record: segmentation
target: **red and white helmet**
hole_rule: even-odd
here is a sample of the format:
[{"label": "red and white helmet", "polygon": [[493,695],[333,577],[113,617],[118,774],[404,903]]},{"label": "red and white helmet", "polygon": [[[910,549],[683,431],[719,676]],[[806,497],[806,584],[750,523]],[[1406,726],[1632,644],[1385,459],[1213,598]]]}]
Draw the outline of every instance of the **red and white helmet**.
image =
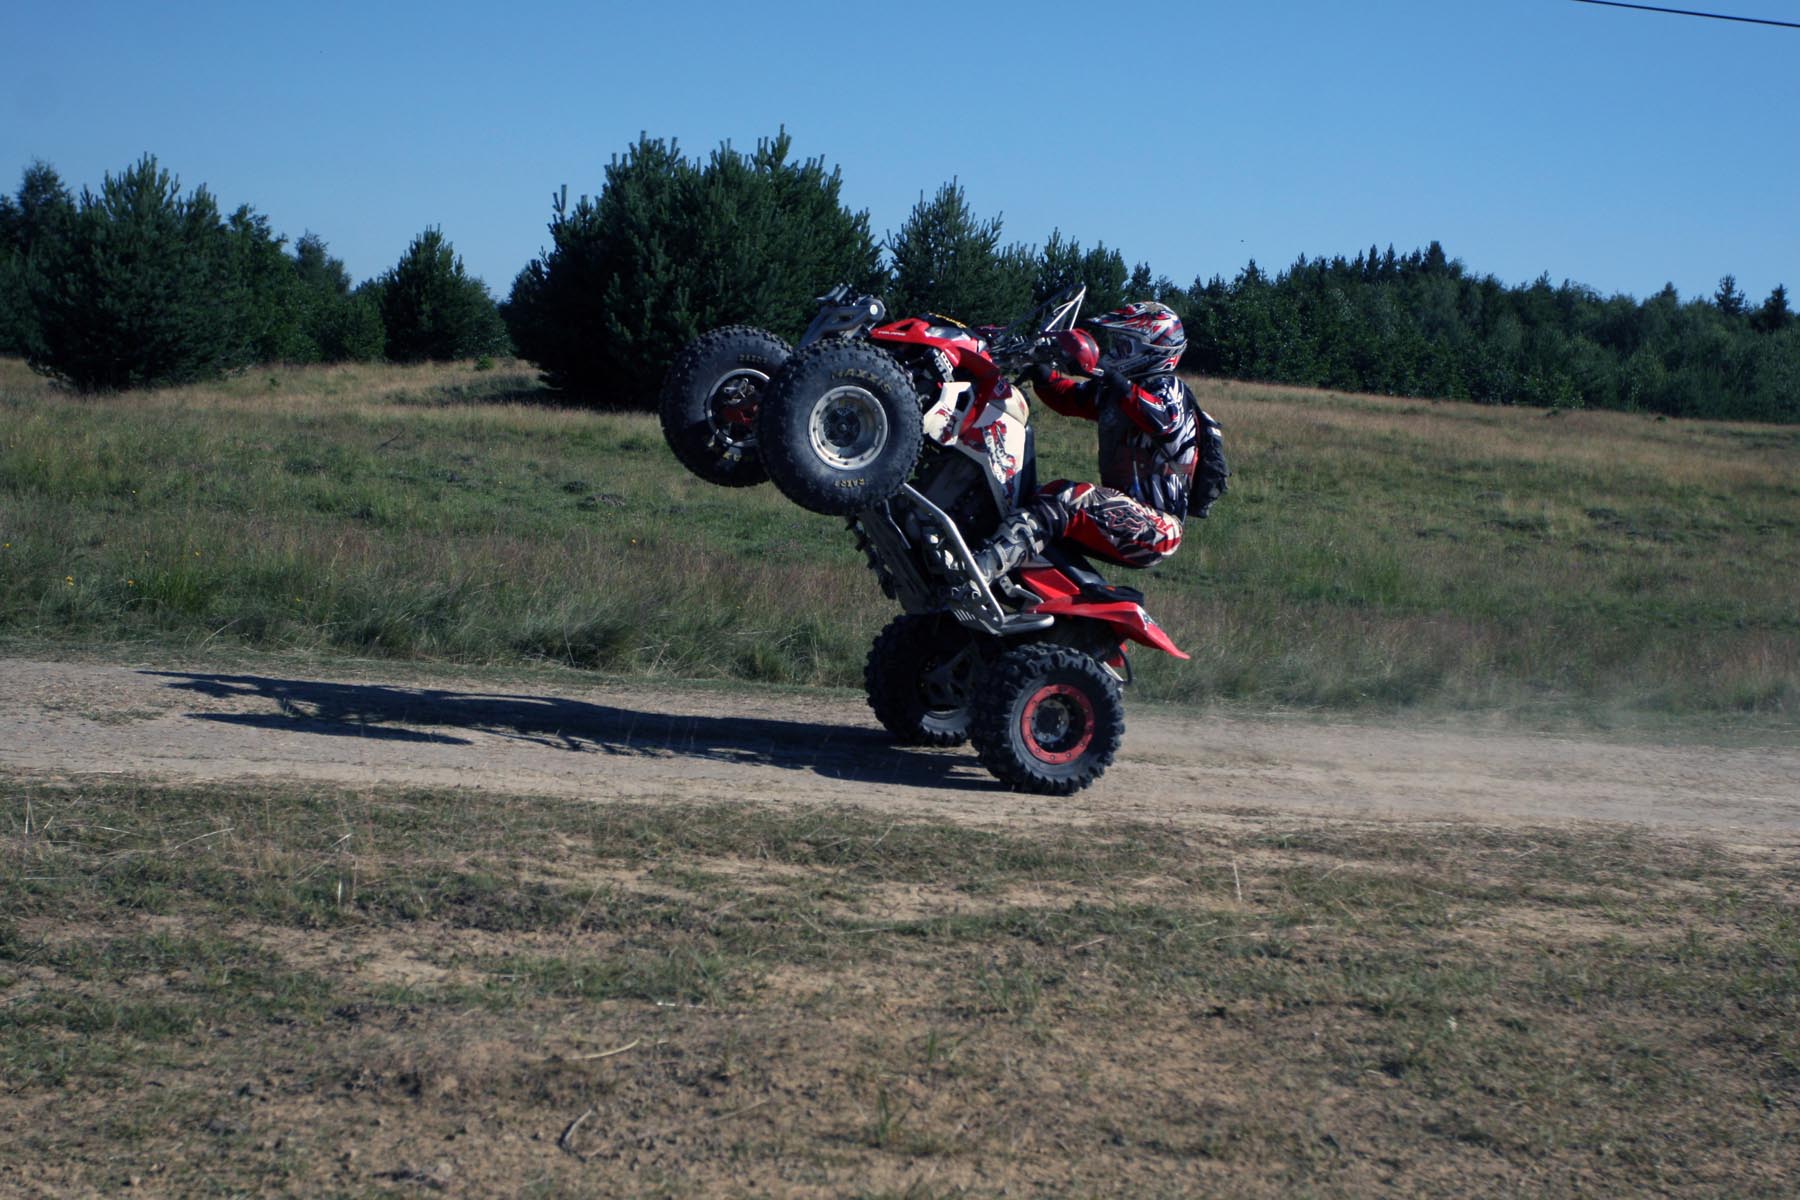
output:
[{"label": "red and white helmet", "polygon": [[1153,301],[1140,301],[1130,303],[1084,322],[1095,330],[1100,344],[1101,364],[1133,380],[1174,371],[1186,346],[1184,330],[1178,317],[1167,305]]}]

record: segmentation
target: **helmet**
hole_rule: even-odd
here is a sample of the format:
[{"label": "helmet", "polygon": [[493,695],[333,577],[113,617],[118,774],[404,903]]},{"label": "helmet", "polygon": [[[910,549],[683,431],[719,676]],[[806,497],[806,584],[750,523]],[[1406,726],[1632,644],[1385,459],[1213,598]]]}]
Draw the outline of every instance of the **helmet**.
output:
[{"label": "helmet", "polygon": [[1100,344],[1102,365],[1134,379],[1173,372],[1186,346],[1185,335],[1180,320],[1169,306],[1153,301],[1137,301],[1091,319],[1086,323],[1095,330]]}]

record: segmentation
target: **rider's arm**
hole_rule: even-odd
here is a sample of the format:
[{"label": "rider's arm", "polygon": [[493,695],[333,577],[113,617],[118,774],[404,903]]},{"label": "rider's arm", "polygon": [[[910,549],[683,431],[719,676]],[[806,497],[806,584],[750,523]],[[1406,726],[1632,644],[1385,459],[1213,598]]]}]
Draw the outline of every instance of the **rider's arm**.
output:
[{"label": "rider's arm", "polygon": [[1094,380],[1074,380],[1053,372],[1048,378],[1033,384],[1034,393],[1054,411],[1064,415],[1091,420],[1098,420],[1098,394],[1101,386]]}]

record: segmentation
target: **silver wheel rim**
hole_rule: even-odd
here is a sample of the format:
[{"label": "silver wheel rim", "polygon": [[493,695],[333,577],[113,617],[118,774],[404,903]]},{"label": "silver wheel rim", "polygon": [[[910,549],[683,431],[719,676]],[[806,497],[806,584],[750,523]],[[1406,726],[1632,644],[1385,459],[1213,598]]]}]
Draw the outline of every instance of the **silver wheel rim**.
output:
[{"label": "silver wheel rim", "polygon": [[754,444],[754,433],[735,434],[730,423],[722,420],[719,413],[721,402],[734,405],[742,403],[748,395],[760,392],[769,379],[767,373],[751,368],[736,368],[722,376],[716,381],[707,398],[707,420],[716,441],[727,447],[742,448]]},{"label": "silver wheel rim", "polygon": [[846,384],[828,392],[814,404],[808,425],[812,449],[820,460],[837,470],[852,471],[866,467],[880,456],[890,438],[887,415],[879,400],[864,387]]}]

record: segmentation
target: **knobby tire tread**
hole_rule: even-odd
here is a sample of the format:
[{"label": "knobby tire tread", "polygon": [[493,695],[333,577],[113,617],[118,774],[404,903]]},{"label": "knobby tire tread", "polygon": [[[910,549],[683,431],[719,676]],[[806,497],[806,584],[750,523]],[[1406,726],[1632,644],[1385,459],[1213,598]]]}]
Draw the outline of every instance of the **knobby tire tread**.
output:
[{"label": "knobby tire tread", "polygon": [[[799,506],[826,515],[847,516],[896,495],[911,476],[923,444],[922,409],[909,373],[889,352],[869,343],[835,338],[813,343],[794,352],[766,390],[757,418],[757,443],[766,469],[780,491]],[[816,376],[820,360],[845,359],[839,371],[856,364],[871,372],[889,375],[883,387],[896,393],[895,412],[889,412],[889,444],[881,459],[862,473],[873,482],[862,488],[846,488],[812,453],[804,423],[809,413],[796,413],[820,388]]]},{"label": "knobby tire tread", "polygon": [[659,414],[664,439],[683,466],[698,477],[722,487],[748,487],[764,482],[768,477],[758,452],[740,460],[732,470],[723,470],[717,457],[696,431],[695,413],[689,410],[698,389],[704,389],[710,397],[710,386],[718,377],[718,368],[706,365],[714,352],[734,341],[757,345],[775,360],[768,369],[771,381],[792,354],[792,348],[784,339],[757,327],[739,324],[720,327],[703,334],[685,347],[665,375],[659,397]]},{"label": "knobby tire tread", "polygon": [[917,697],[915,672],[907,667],[908,662],[920,662],[919,651],[939,635],[942,617],[906,614],[895,618],[879,633],[865,661],[864,679],[867,702],[879,722],[904,745],[955,747],[968,741],[968,705],[961,729],[930,729],[920,724],[927,712]]},{"label": "knobby tire tread", "polygon": [[[986,675],[974,690],[970,739],[983,766],[1014,790],[1045,795],[1067,796],[1083,789],[1097,779],[1113,761],[1122,742],[1124,727],[1122,694],[1117,683],[1094,658],[1079,651],[1047,642],[1013,647],[988,666]],[[1027,691],[1043,681],[1045,676],[1060,671],[1073,671],[1094,685],[1096,717],[1095,741],[1077,762],[1076,769],[1065,774],[1049,770],[1029,757],[1016,743],[1017,703]]]}]

